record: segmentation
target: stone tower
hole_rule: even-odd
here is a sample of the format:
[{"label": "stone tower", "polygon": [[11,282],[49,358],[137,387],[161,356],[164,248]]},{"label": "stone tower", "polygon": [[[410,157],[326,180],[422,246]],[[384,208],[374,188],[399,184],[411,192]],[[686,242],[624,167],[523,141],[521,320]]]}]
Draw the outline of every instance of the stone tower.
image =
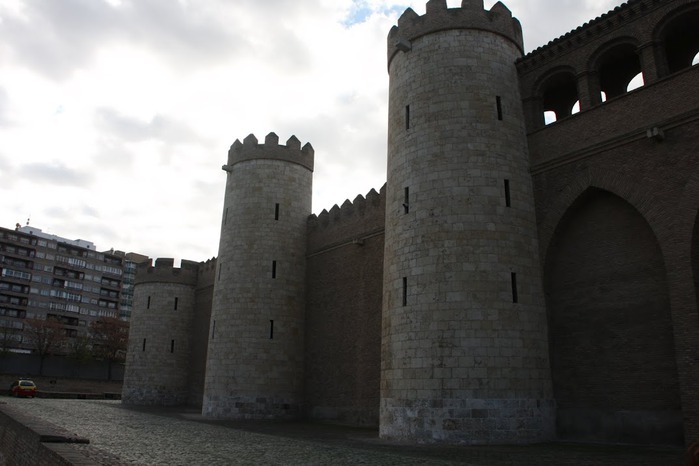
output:
[{"label": "stone tower", "polygon": [[528,167],[527,145],[515,63],[523,49],[520,24],[501,2],[485,12],[482,0],[463,0],[461,8],[447,9],[446,0],[429,0],[424,17],[406,9],[388,36],[389,104],[388,159],[382,327],[380,433],[381,437],[430,442],[469,443],[519,443],[540,441],[553,438],[554,410],[549,367],[545,309],[542,296],[533,193]]},{"label": "stone tower", "polygon": [[183,260],[180,268],[174,268],[174,259],[157,259],[153,268],[148,263],[140,265],[136,277],[134,296],[134,311],[131,318],[127,360],[122,391],[122,399],[126,404],[143,405],[180,405],[188,402],[189,382],[191,329],[195,311],[196,289],[198,274],[198,263]]},{"label": "stone tower", "polygon": [[230,148],[227,165],[223,166],[227,177],[219,251],[214,287],[202,413],[212,417],[257,419],[270,418],[292,418],[300,415],[303,390],[303,346],[305,274],[306,227],[311,208],[314,151],[309,143],[301,147],[299,140],[293,136],[284,145],[279,145],[277,136],[271,132],[260,145],[252,134],[241,143],[237,140]]}]

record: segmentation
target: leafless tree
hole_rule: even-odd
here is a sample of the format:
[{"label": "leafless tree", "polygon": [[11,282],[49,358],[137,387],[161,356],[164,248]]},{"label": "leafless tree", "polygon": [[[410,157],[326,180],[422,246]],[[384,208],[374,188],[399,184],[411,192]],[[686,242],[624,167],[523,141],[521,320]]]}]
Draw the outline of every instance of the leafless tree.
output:
[{"label": "leafless tree", "polygon": [[24,335],[26,340],[31,344],[33,349],[40,358],[40,365],[39,374],[43,376],[43,368],[46,357],[60,350],[67,338],[63,325],[56,321],[51,319],[44,320],[40,319],[26,319],[24,323]]},{"label": "leafless tree", "polygon": [[124,361],[127,347],[128,337],[128,323],[117,318],[111,317],[104,317],[92,322],[90,326],[92,337],[93,354],[107,361],[108,365],[108,380],[112,380],[112,366],[114,362],[120,362]]}]

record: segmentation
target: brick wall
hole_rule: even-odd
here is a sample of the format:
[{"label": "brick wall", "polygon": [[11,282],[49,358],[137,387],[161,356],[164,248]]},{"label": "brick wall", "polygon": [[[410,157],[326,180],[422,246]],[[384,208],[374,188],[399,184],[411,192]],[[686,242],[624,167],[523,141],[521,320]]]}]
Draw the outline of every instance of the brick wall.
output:
[{"label": "brick wall", "polygon": [[46,422],[27,415],[7,406],[2,406],[0,410],[0,464],[15,466],[44,466],[71,465],[78,466],[95,464],[91,460],[75,447],[75,443],[87,443],[87,439],[80,439],[65,430]]},{"label": "brick wall", "polygon": [[560,438],[578,438],[635,443],[682,443],[682,428],[680,398],[665,269],[658,241],[641,215],[626,202],[606,191],[592,190],[576,203],[561,223],[548,253],[549,260],[545,269],[553,382],[558,411],[558,426]]},{"label": "brick wall", "polygon": [[310,285],[307,292],[305,362],[305,396],[306,414],[309,418],[328,420],[354,425],[377,426],[379,401],[381,302],[382,296],[384,198],[373,191],[365,198],[359,197],[352,203],[346,202],[341,209],[336,207],[309,222],[309,240],[307,266],[307,280]]}]

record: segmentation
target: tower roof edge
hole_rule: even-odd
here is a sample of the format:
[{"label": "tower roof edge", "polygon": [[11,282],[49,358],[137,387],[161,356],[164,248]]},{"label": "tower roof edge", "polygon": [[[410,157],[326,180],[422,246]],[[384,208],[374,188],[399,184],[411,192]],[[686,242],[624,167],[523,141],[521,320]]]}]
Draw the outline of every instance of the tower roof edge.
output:
[{"label": "tower roof edge", "polygon": [[314,169],[314,151],[310,143],[306,143],[302,148],[300,142],[296,136],[292,136],[287,140],[286,145],[280,145],[278,136],[273,132],[271,132],[266,136],[264,144],[260,144],[255,136],[251,134],[246,137],[243,144],[239,143],[237,139],[228,152],[228,160],[226,165],[224,165],[224,170],[230,170],[234,165],[245,161],[258,159],[277,160],[289,162],[300,165],[311,171]]},{"label": "tower roof edge", "polygon": [[498,2],[489,10],[484,10],[482,0],[463,0],[461,8],[446,8],[445,0],[430,0],[427,4],[427,11],[425,15],[419,16],[410,7],[400,16],[397,26],[393,26],[388,35],[387,61],[389,65],[396,54],[402,51],[406,52],[410,50],[410,42],[422,36],[441,31],[457,29],[473,29],[489,31],[507,38],[517,46],[523,55],[524,50],[522,30],[519,21],[513,17],[511,12],[503,3]]}]

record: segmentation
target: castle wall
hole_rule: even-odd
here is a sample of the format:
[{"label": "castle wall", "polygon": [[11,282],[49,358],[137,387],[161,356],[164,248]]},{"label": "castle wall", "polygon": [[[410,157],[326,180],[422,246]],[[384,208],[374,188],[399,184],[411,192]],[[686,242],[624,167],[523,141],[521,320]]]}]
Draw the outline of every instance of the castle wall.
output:
[{"label": "castle wall", "polygon": [[304,330],[306,231],[311,209],[313,150],[309,143],[301,149],[299,140],[292,136],[285,146],[280,146],[276,134],[270,133],[261,145],[253,135],[234,143],[229,152],[228,164],[223,167],[227,176],[219,251],[213,297],[202,414],[209,416],[228,418],[295,418],[301,415],[303,394],[303,334]]},{"label": "castle wall", "polygon": [[[143,273],[136,289],[123,398],[129,404],[201,403],[204,415],[240,418],[311,418],[364,426],[380,425],[381,437],[423,442],[481,443],[538,441],[552,438],[554,417],[560,439],[650,443],[678,443],[699,438],[699,368],[696,357],[699,334],[699,122],[699,67],[677,68],[698,43],[699,3],[695,0],[633,0],[522,58],[520,25],[500,2],[486,13],[481,0],[464,0],[461,8],[447,9],[445,0],[429,0],[424,17],[408,9],[389,34],[389,126],[387,187],[315,216],[309,216],[313,150],[292,137],[284,147],[272,132],[261,145],[252,135],[233,145],[229,154],[219,259],[199,265],[197,275],[186,261],[181,272],[165,259]],[[641,70],[646,86],[626,93],[623,84]],[[558,122],[545,126],[543,110],[556,110]],[[180,355],[167,354],[173,338]],[[172,307],[174,296],[182,296],[177,313]],[[178,343],[192,335],[189,350]],[[582,111],[571,115],[576,100]]]},{"label": "castle wall", "polygon": [[195,307],[195,288],[197,280],[197,264],[183,261],[182,268],[173,268],[173,259],[158,259],[152,268],[147,264],[139,265],[134,288],[134,303],[128,345],[126,366],[122,391],[122,400],[125,404],[144,405],[182,405],[188,402],[191,337],[191,330]]},{"label": "castle wall", "polygon": [[482,2],[466,1],[461,9],[447,10],[444,1],[429,1],[426,15],[420,18],[408,9],[389,36],[389,125],[384,282],[380,436],[426,442],[490,443],[543,441],[553,437],[554,408],[549,371],[545,310],[542,296],[534,206],[515,61],[522,54],[519,24],[501,3],[484,12]]},{"label": "castle wall", "polygon": [[189,368],[189,375],[188,404],[194,406],[202,406],[208,342],[215,273],[217,260],[214,258],[199,265],[195,295],[195,307],[191,330],[191,350]]},{"label": "castle wall", "polygon": [[351,203],[347,200],[341,207],[335,206],[328,212],[324,211],[317,217],[313,215],[309,221],[308,237],[306,329],[305,358],[305,403],[306,417],[362,426],[378,426],[380,362],[380,341],[385,201],[385,191],[380,195],[373,190],[365,197],[359,196]]},{"label": "castle wall", "polygon": [[[699,374],[692,356],[699,341],[699,325],[695,273],[697,236],[695,228],[699,203],[697,187],[699,152],[699,101],[695,89],[699,71],[696,66],[669,73],[663,59],[670,51],[663,49],[662,32],[669,20],[699,9],[698,1],[649,2],[641,0],[630,3],[528,56],[518,63],[523,92],[531,104],[541,97],[538,86],[551,73],[568,66],[577,74],[582,111],[545,126],[536,118],[529,120],[529,140],[539,233],[548,304],[554,388],[557,404],[558,435],[564,438],[647,443],[678,443],[699,437],[699,407],[695,395]],[[646,85],[603,102],[594,102],[589,87],[598,78],[594,65],[598,52],[623,40],[635,41]]]}]

